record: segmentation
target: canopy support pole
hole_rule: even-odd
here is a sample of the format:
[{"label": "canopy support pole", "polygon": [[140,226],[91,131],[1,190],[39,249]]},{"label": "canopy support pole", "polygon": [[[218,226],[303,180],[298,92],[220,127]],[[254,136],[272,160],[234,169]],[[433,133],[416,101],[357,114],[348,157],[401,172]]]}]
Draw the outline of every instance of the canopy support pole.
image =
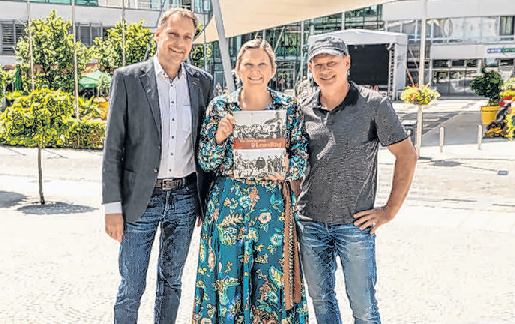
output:
[{"label": "canopy support pole", "polygon": [[213,13],[215,18],[219,42],[219,46],[222,62],[226,84],[230,93],[235,90],[234,80],[231,71],[231,62],[229,53],[227,40],[225,36],[225,30],[223,22],[223,19],[220,7],[219,0],[212,0],[213,9]]}]

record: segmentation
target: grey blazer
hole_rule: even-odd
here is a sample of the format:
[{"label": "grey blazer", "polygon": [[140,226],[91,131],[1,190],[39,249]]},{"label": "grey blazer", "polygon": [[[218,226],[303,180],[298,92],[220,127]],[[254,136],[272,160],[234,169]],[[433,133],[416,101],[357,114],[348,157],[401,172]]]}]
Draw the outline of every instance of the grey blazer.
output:
[{"label": "grey blazer", "polygon": [[[161,157],[161,119],[155,69],[152,60],[117,69],[114,74],[111,85],[108,116],[102,166],[102,203],[121,202],[125,222],[136,222],[145,211],[156,183]],[[212,76],[202,70],[187,64],[183,64],[187,75],[192,116],[192,133],[195,146],[195,155],[198,150],[198,138],[202,121],[209,103],[212,98],[213,82]],[[199,165],[195,156],[197,177],[198,196],[197,203],[197,215],[203,217],[210,175],[205,173]]]}]

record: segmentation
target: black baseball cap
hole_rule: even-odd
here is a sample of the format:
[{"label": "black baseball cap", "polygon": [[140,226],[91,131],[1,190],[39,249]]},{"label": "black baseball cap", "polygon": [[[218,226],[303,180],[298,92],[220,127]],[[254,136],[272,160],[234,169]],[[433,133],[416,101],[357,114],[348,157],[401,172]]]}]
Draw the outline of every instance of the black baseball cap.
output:
[{"label": "black baseball cap", "polygon": [[316,39],[310,47],[309,45],[308,54],[308,63],[316,56],[321,54],[338,55],[348,55],[348,49],[345,43],[342,38],[334,36],[324,36]]}]

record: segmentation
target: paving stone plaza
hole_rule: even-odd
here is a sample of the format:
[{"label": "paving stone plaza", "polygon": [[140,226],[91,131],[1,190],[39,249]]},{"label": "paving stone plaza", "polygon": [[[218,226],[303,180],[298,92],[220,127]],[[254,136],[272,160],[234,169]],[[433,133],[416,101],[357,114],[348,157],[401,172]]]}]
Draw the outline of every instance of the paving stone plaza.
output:
[{"label": "paving stone plaza", "polygon": [[[515,323],[515,143],[505,139],[485,139],[479,151],[477,143],[477,125],[480,121],[479,107],[484,101],[440,100],[424,111],[425,119],[421,154],[411,191],[404,206],[394,221],[378,230],[377,239],[378,286],[377,295],[383,324],[419,323],[460,324]],[[29,323],[34,324],[57,323],[112,323],[112,308],[120,278],[117,266],[118,243],[105,235],[100,200],[101,181],[100,177],[101,151],[47,149],[43,151],[45,206],[37,206],[38,188],[35,149],[0,146],[0,254],[2,261],[0,265],[0,323]],[[183,279],[183,294],[178,323],[191,323],[191,317],[199,235],[197,227]],[[156,243],[148,276],[147,288],[140,311],[140,324],[152,323],[157,249]],[[394,160],[384,147],[379,153],[379,173],[378,204],[385,201],[389,192]],[[353,323],[345,292],[342,274],[338,271],[338,295],[345,323]],[[396,102],[394,107],[402,118],[412,118],[416,109]],[[444,152],[439,151],[439,127],[445,128]]]}]

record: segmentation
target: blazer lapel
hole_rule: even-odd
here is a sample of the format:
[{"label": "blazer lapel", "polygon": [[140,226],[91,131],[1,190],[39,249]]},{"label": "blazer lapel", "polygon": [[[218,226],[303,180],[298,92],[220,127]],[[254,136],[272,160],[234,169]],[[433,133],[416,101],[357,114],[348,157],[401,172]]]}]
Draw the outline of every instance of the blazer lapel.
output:
[{"label": "blazer lapel", "polygon": [[199,98],[200,92],[199,79],[191,69],[187,65],[183,65],[186,69],[190,102],[192,118],[192,127],[193,143],[197,143],[198,123]]},{"label": "blazer lapel", "polygon": [[154,69],[153,59],[150,59],[144,67],[142,68],[140,76],[140,81],[145,91],[146,97],[159,133],[159,138],[163,137],[162,136],[162,131],[161,116],[159,104],[159,98],[156,78],[155,67]]}]

